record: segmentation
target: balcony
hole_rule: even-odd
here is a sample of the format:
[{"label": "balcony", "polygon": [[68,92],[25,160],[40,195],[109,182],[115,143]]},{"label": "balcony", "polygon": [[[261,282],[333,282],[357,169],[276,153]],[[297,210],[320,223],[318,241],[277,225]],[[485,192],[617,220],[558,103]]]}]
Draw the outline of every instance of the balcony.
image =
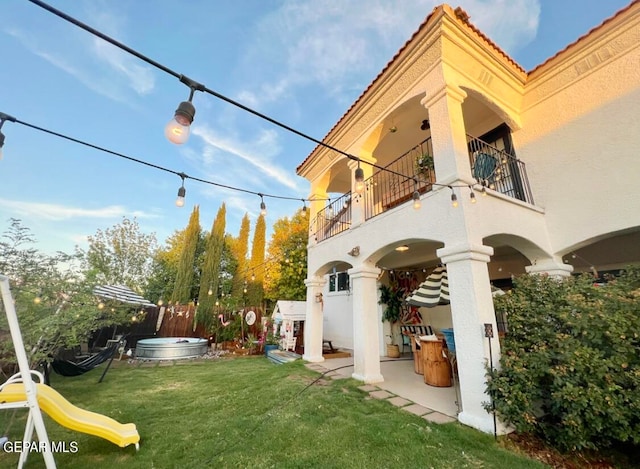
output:
[{"label": "balcony", "polygon": [[[436,180],[435,170],[424,155],[433,156],[431,139],[428,138],[385,166],[385,170],[378,170],[365,181],[365,189],[362,195],[364,206],[364,219],[369,220],[384,212],[411,201],[415,191],[421,194],[431,191]],[[470,165],[473,177],[483,186],[510,197],[532,204],[533,200],[526,172],[525,164],[509,153],[472,136],[467,136]],[[352,221],[351,212],[352,193],[349,192],[334,200],[317,213],[310,226],[315,228],[316,241],[320,242],[349,229]]]}]

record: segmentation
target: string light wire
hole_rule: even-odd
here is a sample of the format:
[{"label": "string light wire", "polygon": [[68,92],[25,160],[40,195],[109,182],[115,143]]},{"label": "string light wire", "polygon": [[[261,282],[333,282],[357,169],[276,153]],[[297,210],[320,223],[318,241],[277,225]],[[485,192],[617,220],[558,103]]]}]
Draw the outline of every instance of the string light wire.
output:
[{"label": "string light wire", "polygon": [[[384,171],[409,180],[413,180],[414,176],[409,176],[361,159],[311,136],[258,111],[247,106],[209,88],[205,85],[198,83],[198,91],[202,91],[258,117],[314,143],[344,156],[353,161],[366,164],[381,171]],[[55,8],[40,0],[27,0],[64,20],[92,34],[134,56],[152,66],[178,79],[183,83],[197,83],[184,75],[179,73],[105,34]],[[430,183],[434,186],[447,187],[468,187],[468,185],[457,185]],[[259,194],[251,191],[252,194]]]}]

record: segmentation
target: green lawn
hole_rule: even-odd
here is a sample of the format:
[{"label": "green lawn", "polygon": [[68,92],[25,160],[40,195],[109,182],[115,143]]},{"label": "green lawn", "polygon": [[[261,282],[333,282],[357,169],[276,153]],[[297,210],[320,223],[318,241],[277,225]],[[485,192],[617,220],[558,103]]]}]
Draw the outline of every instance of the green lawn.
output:
[{"label": "green lawn", "polygon": [[[305,368],[302,362],[276,366],[262,357],[179,362],[174,365],[131,365],[121,362],[110,370],[103,383],[97,384],[102,367],[79,377],[65,378],[53,375],[52,386],[75,405],[110,416],[123,423],[134,421],[141,436],[140,451],[136,452],[133,446],[121,448],[97,437],[68,431],[45,416],[45,422],[51,441],[77,441],[79,451],[75,454],[55,454],[58,467],[74,469],[112,467],[143,468],[206,468],[221,467],[244,468],[488,468],[540,468],[540,464],[505,450],[489,436],[458,424],[435,425],[385,402],[371,399],[357,387],[362,384],[354,380],[322,380],[307,387],[319,374]],[[21,411],[9,434],[11,440],[19,440],[23,433],[25,412]],[[0,453],[0,467],[16,467],[17,455]],[[42,456],[34,453],[29,458],[27,468],[45,467]],[[4,410],[0,416],[0,430],[4,432],[12,410]]]}]

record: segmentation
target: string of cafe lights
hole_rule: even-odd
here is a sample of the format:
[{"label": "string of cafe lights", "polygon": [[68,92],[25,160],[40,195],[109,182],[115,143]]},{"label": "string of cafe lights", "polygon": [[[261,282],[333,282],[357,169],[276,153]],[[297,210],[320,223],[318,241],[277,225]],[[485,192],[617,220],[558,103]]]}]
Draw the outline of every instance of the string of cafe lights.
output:
[{"label": "string of cafe lights", "polygon": [[[301,201],[303,205],[301,213],[306,216],[307,209],[306,202],[311,202],[321,200],[332,200],[321,198],[303,198],[264,193],[220,183],[196,177],[162,166],[137,158],[88,142],[42,127],[23,121],[13,116],[0,112],[0,129],[5,121],[23,125],[32,129],[70,141],[80,145],[84,146],[142,165],[179,176],[181,179],[181,185],[178,191],[178,196],[176,200],[176,206],[180,207],[184,206],[186,193],[186,189],[184,185],[185,180],[190,179],[198,182],[215,186],[222,188],[245,193],[255,195],[260,197],[260,210],[262,215],[266,215],[266,205],[263,198],[271,198],[284,200]],[[0,130],[0,151],[4,142],[5,137]]]},{"label": "string of cafe lights", "polygon": [[[82,22],[40,0],[27,0],[43,9],[105,41],[156,68],[178,79],[182,83],[190,88],[189,100],[181,102],[175,112],[174,116],[165,128],[165,135],[173,144],[182,144],[186,142],[189,136],[191,125],[195,117],[196,109],[192,102],[195,92],[199,91],[213,96],[288,131],[314,143],[342,155],[358,164],[354,174],[355,180],[355,191],[359,196],[364,190],[364,172],[359,164],[363,163],[379,170],[393,174],[402,178],[406,181],[413,181],[417,188],[417,177],[407,175],[359,158],[313,137],[258,111],[215,91],[185,75],[181,74]],[[451,202],[453,207],[458,207],[458,201],[454,188],[469,188],[471,204],[476,202],[475,194],[471,184],[444,184],[432,182],[431,186],[448,187],[451,191]],[[420,208],[420,194],[416,189],[412,196],[414,208]],[[481,180],[481,187],[482,195],[486,194],[485,183]],[[261,201],[261,211],[264,212],[264,202]],[[246,191],[261,196],[262,194],[250,191]],[[314,199],[318,200],[332,200],[330,199]]]}]

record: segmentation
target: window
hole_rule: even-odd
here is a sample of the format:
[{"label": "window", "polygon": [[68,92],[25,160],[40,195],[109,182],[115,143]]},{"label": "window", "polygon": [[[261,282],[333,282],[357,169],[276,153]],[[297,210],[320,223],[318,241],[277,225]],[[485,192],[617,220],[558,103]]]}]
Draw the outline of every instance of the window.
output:
[{"label": "window", "polygon": [[336,292],[345,291],[349,290],[349,276],[347,272],[340,272],[336,273],[330,274],[329,279],[329,292]]}]

